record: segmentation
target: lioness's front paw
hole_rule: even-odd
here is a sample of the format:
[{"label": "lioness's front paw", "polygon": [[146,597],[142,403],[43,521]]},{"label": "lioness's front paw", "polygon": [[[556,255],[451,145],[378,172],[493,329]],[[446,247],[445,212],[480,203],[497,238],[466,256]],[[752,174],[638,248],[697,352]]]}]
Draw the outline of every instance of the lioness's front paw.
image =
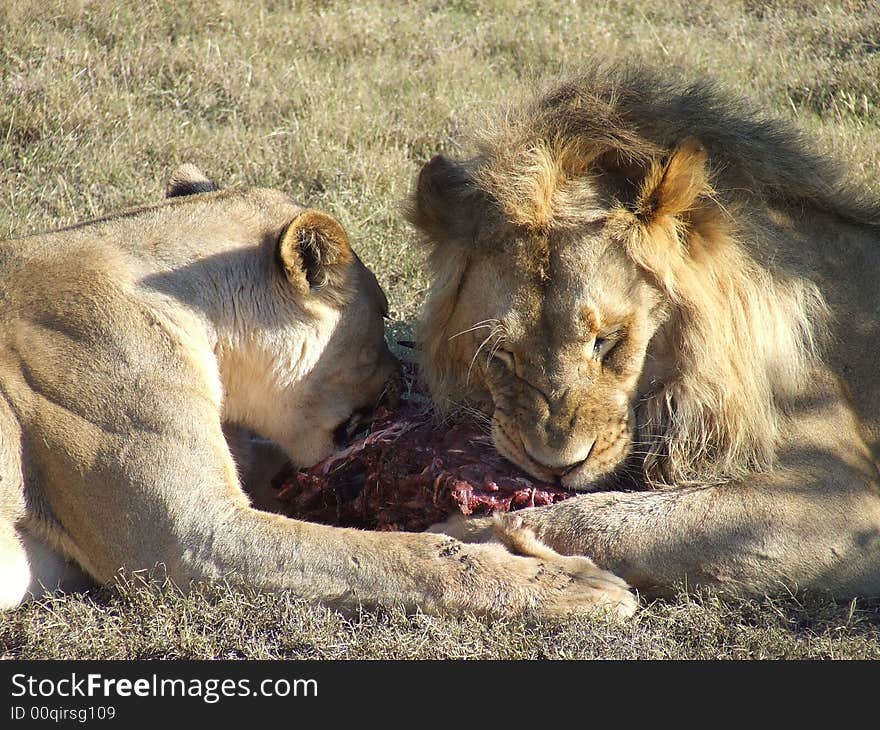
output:
[{"label": "lioness's front paw", "polygon": [[[526,556],[509,553],[502,545],[470,545],[471,550],[483,552],[480,562],[493,573],[500,572],[506,584],[504,592],[512,606],[517,606],[525,612],[547,617],[558,617],[599,610],[621,618],[632,616],[638,606],[637,599],[623,580],[608,572],[599,568],[589,558],[578,556],[562,556],[543,545],[538,556]],[[498,607],[501,612],[505,610],[503,599]]]},{"label": "lioness's front paw", "polygon": [[567,572],[577,576],[584,585],[583,590],[589,594],[588,605],[594,605],[609,609],[614,613],[622,617],[627,617],[633,614],[638,604],[627,583],[617,576],[596,566],[594,562],[585,556],[563,556],[539,540],[533,531],[525,526],[521,516],[513,514],[497,514],[492,518],[491,523],[494,535],[509,551],[515,554],[542,559],[552,564],[561,564]]},{"label": "lioness's front paw", "polygon": [[[624,580],[598,567],[587,557],[561,555],[538,539],[534,532],[526,526],[521,515],[500,513],[488,518],[471,518],[455,515],[445,522],[433,525],[426,531],[445,535],[473,546],[471,550],[482,557],[481,563],[492,572],[500,569],[505,572],[516,597],[514,601],[521,600],[528,610],[534,610],[540,615],[560,616],[591,609],[602,609],[620,617],[630,617],[635,611],[639,603]],[[481,546],[474,543],[490,543]]]},{"label": "lioness's front paw", "polygon": [[550,612],[560,615],[567,615],[584,610],[584,607],[599,609],[619,618],[628,618],[634,614],[638,607],[638,600],[626,582],[617,576],[596,566],[589,558],[578,556],[560,556],[556,559],[562,564],[563,570],[575,577],[571,589],[550,604]]}]

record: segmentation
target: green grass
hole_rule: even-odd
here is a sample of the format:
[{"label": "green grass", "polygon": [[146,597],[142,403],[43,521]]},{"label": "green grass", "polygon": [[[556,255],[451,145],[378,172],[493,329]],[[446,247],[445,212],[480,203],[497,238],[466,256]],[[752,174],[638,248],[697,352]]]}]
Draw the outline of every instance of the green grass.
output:
[{"label": "green grass", "polygon": [[[792,119],[814,138],[818,148],[849,161],[855,177],[880,192],[880,18],[873,0],[836,2],[669,0],[539,3],[515,0],[437,3],[367,2],[57,2],[13,0],[0,6],[0,236],[27,234],[161,197],[169,173],[180,163],[192,160],[222,185],[258,184],[283,189],[302,202],[336,214],[390,295],[393,319],[411,322],[426,291],[422,250],[399,212],[420,164],[436,152],[466,153],[468,130],[479,127],[483,115],[596,58],[635,59],[688,74],[710,75],[775,115]],[[50,600],[0,617],[0,652],[15,657],[436,656],[513,657],[598,656],[635,657],[880,656],[880,615],[876,607],[788,601],[726,605],[707,598],[651,605],[625,627],[585,619],[554,627],[368,613],[353,620],[282,597],[251,597],[228,591],[188,598],[134,591]]]}]

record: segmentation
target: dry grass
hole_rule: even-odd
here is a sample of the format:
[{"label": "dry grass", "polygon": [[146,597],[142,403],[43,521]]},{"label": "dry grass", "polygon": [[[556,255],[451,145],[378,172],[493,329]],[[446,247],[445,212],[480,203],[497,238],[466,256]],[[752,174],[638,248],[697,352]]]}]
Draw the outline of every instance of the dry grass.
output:
[{"label": "dry grass", "polygon": [[171,590],[154,590],[135,582],[95,597],[66,597],[33,604],[0,621],[0,658],[113,659],[520,659],[797,659],[830,658],[880,659],[880,604],[840,605],[820,597],[727,604],[706,595],[650,605],[630,621],[622,623],[589,617],[533,624],[517,621],[409,616],[393,610],[363,613],[352,618],[281,595],[246,594],[219,588],[184,598]]},{"label": "dry grass", "polygon": [[[633,58],[695,74],[710,74],[777,115],[795,119],[823,149],[850,161],[855,175],[876,188],[880,166],[880,17],[872,0],[743,2],[696,0],[538,3],[518,0],[436,3],[189,2],[162,0],[142,3],[14,1],[0,4],[0,236],[26,234],[159,197],[169,172],[182,161],[193,161],[224,185],[257,184],[275,187],[338,216],[389,293],[395,319],[411,320],[426,289],[421,253],[399,210],[420,162],[439,150],[454,151],[483,114],[545,80],[566,74],[595,57]],[[354,621],[283,598],[249,597],[227,592],[187,599],[136,592],[92,598],[71,597],[28,607],[0,619],[0,645],[10,657],[240,656],[709,657],[810,656],[879,657],[880,619],[875,607],[856,610],[819,601],[724,605],[710,599],[653,605],[625,628],[584,620],[554,627],[367,614]]]}]

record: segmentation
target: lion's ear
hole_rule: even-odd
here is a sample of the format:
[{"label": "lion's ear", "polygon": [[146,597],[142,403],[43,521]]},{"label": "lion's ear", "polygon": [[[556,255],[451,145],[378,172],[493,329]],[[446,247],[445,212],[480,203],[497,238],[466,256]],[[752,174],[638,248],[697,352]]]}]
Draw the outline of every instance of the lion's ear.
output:
[{"label": "lion's ear", "polygon": [[645,223],[649,223],[663,216],[677,216],[692,209],[697,200],[710,190],[707,166],[707,155],[705,150],[697,140],[689,137],[679,144],[664,162],[654,162],[642,184],[636,204],[636,215]]},{"label": "lion's ear", "polygon": [[290,223],[279,239],[277,247],[277,257],[282,270],[290,282],[302,291],[323,288],[353,262],[354,256],[348,237],[340,223],[325,213],[310,209],[302,212]]},{"label": "lion's ear", "polygon": [[168,198],[184,196],[216,191],[220,188],[212,181],[197,167],[189,162],[180,166],[173,172],[166,189],[165,197]]},{"label": "lion's ear", "polygon": [[470,212],[468,200],[471,191],[470,176],[464,167],[442,155],[435,155],[420,171],[408,213],[408,218],[412,224],[436,240],[444,240],[461,234],[470,224]]}]

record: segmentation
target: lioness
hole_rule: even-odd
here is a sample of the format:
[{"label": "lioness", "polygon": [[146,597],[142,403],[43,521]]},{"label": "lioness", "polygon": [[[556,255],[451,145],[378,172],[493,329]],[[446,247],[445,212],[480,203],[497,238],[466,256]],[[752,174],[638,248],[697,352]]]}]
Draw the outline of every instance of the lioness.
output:
[{"label": "lioness", "polygon": [[45,234],[0,243],[0,606],[14,606],[28,595],[68,584],[72,568],[100,582],[111,582],[120,570],[151,569],[159,563],[178,586],[222,580],[260,589],[293,589],[298,595],[345,608],[382,603],[429,611],[527,611],[554,615],[597,604],[628,614],[636,604],[622,582],[583,559],[561,556],[534,541],[520,540],[534,555],[513,557],[500,546],[467,546],[443,536],[363,532],[295,521],[253,509],[243,491],[221,426],[226,422],[243,426],[277,443],[299,465],[313,465],[334,449],[334,435],[376,404],[398,368],[383,339],[383,316],[388,305],[374,277],[356,257],[340,224],[325,213],[303,209],[279,192],[264,189],[220,191],[194,168],[186,167],[174,178],[166,202]]},{"label": "lioness", "polygon": [[[809,153],[797,133],[725,99],[709,83],[681,84],[635,68],[588,71],[505,116],[479,140],[477,155],[460,163],[438,155],[420,170],[410,217],[431,243],[431,288],[423,319],[424,363],[434,398],[441,405],[463,399],[481,401],[491,416],[497,450],[536,477],[590,494],[507,518],[562,553],[586,555],[651,596],[704,585],[731,594],[764,594],[815,588],[842,597],[880,595],[880,370],[880,204],[849,185],[849,176],[827,160]],[[468,541],[486,540],[496,528],[484,520],[458,521],[433,528]]]}]

